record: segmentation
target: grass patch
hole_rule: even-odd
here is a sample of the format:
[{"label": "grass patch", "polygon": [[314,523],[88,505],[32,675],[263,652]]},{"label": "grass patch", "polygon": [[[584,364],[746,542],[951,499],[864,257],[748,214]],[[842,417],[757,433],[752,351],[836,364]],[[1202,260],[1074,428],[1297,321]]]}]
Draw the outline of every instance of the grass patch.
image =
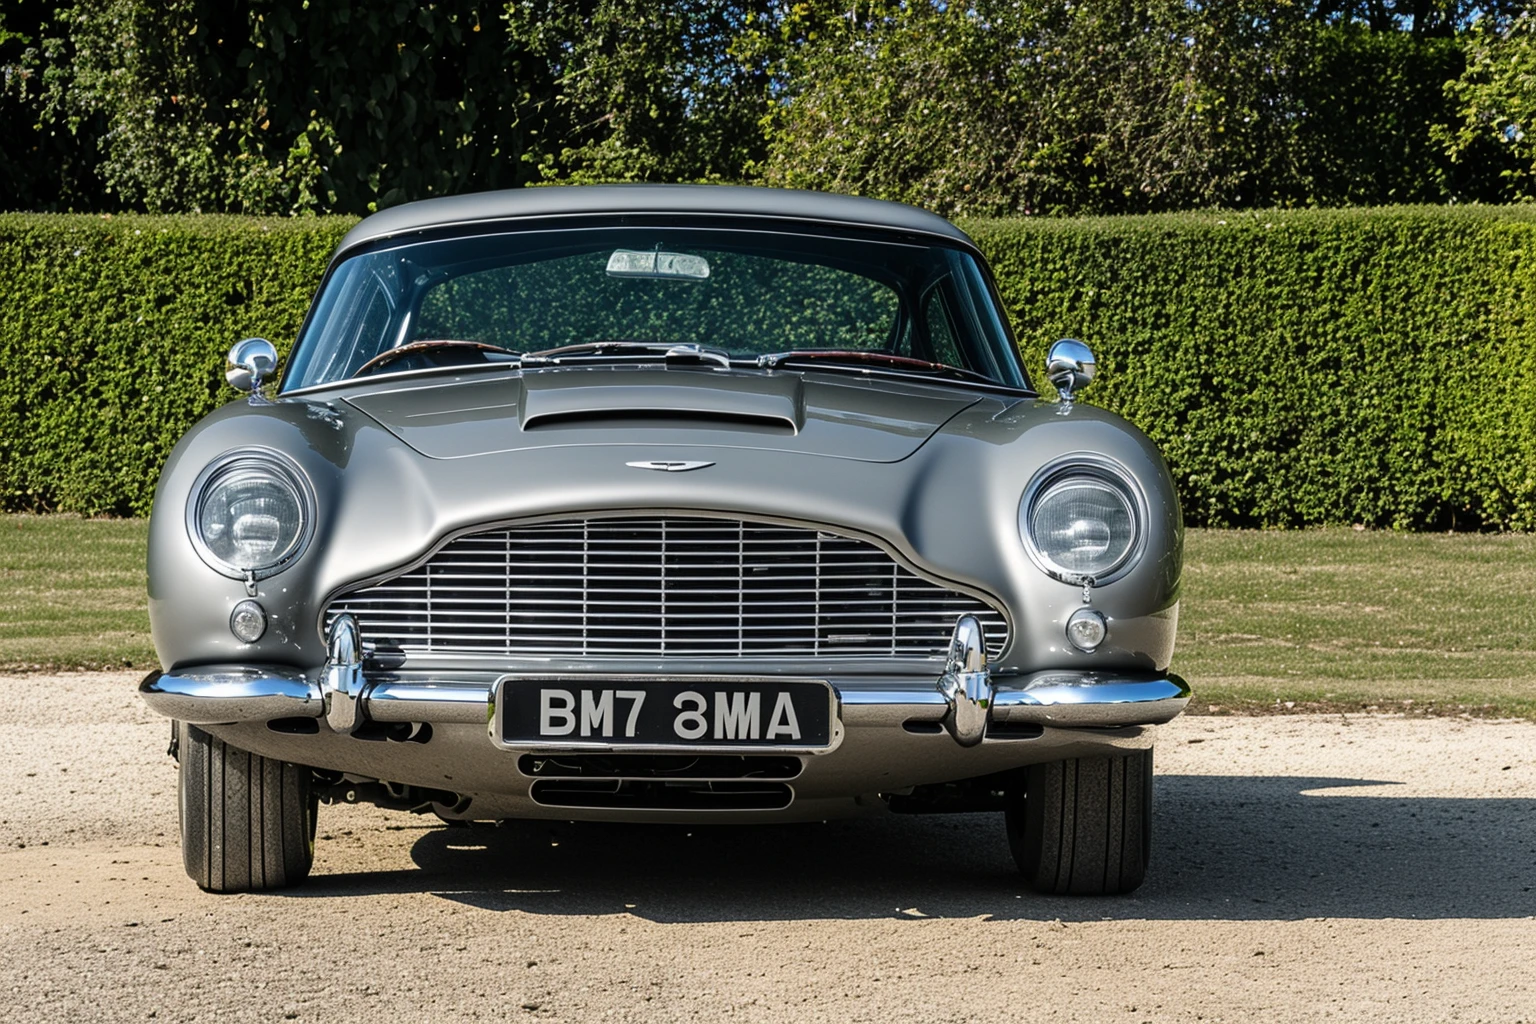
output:
[{"label": "grass patch", "polygon": [[0,518],[0,671],[119,668],[151,668],[158,665],[150,638],[145,578],[147,519],[83,519],[67,516],[6,515]]},{"label": "grass patch", "polygon": [[1417,534],[1325,529],[1296,532],[1191,530],[1187,547],[1185,587],[1175,668],[1190,680],[1203,704],[1243,709],[1291,702],[1311,708],[1376,706],[1398,710],[1465,711],[1536,716],[1536,609],[1529,596],[1536,590],[1536,535]]},{"label": "grass patch", "polygon": [[[1184,600],[1174,667],[1194,685],[1201,706],[1213,710],[1326,710],[1370,706],[1398,710],[1536,715],[1536,535],[1433,535],[1327,529],[1299,531],[1189,531]],[[144,579],[147,521],[12,515],[0,517],[0,671],[119,667],[149,668],[157,664],[149,638]]]}]

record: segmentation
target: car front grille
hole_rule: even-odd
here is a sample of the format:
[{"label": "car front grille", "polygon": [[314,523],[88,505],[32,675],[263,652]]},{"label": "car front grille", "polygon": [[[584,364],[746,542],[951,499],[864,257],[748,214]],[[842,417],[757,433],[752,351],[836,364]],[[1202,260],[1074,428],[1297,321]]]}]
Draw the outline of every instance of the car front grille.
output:
[{"label": "car front grille", "polygon": [[945,588],[915,574],[868,541],[810,529],[757,522],[688,517],[570,519],[475,533],[450,541],[424,564],[390,580],[345,594],[327,608],[327,624],[340,612],[354,615],[365,639],[412,654],[645,659],[790,659],[819,658],[936,659],[944,657],[957,616],[971,612],[983,622],[992,654],[999,653],[1008,638],[1005,617],[978,598]]}]

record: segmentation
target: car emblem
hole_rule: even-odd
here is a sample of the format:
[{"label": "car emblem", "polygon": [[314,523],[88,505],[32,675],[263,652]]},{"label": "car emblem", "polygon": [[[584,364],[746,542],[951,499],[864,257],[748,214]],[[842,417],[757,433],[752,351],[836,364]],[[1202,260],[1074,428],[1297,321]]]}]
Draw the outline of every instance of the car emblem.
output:
[{"label": "car emblem", "polygon": [[635,461],[626,463],[628,467],[668,472],[681,472],[710,467],[716,463],[700,461]]}]

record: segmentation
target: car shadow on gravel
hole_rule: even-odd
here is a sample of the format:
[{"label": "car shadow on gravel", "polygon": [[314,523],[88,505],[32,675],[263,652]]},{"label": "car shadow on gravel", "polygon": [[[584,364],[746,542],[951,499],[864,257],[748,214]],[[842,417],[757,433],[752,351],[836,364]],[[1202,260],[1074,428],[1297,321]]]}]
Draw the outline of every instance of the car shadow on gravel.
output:
[{"label": "car shadow on gravel", "polygon": [[425,831],[410,850],[418,871],[317,875],[291,896],[304,899],[422,891],[484,910],[557,915],[630,914],[657,922],[948,917],[1080,921],[1105,919],[1512,918],[1536,914],[1536,799],[1459,799],[1394,797],[1389,790],[1352,796],[1357,787],[1390,787],[1394,783],[1336,778],[1159,775],[1153,861],[1146,884],[1132,896],[1088,899],[1040,896],[1022,885],[1009,856],[1001,814],[891,816],[825,823],[763,826],[681,826],[517,822],[504,827],[440,828]]}]

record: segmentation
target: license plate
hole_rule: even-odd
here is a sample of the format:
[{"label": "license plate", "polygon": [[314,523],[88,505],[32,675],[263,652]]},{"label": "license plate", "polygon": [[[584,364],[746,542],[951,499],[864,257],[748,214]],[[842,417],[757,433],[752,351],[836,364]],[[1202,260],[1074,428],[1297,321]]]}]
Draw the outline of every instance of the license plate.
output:
[{"label": "license plate", "polygon": [[645,680],[627,682],[511,679],[503,679],[497,687],[495,733],[503,745],[521,747],[726,747],[817,748],[831,745],[835,701],[832,689],[826,682]]}]

